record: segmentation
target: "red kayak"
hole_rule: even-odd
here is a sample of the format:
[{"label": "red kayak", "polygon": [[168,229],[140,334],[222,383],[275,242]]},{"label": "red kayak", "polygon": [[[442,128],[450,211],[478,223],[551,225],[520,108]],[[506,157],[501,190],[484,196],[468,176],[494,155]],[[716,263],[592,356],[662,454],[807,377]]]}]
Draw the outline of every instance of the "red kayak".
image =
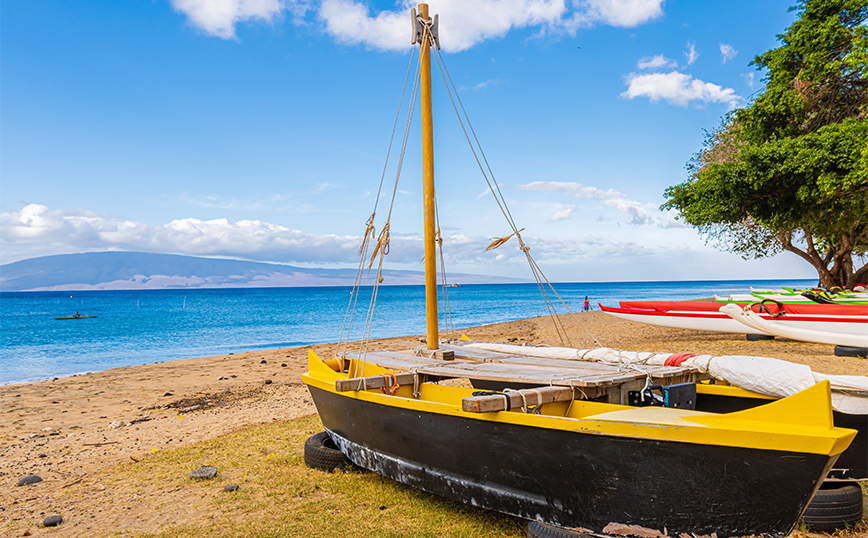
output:
[{"label": "red kayak", "polygon": [[[751,309],[753,312],[775,314],[782,311],[788,315],[793,314],[828,317],[830,316],[851,318],[868,317],[868,304],[864,305],[850,304],[846,305],[834,304],[809,304],[783,303],[767,300],[761,303],[757,301]],[[653,310],[667,312],[671,311],[676,312],[718,312],[724,303],[710,301],[706,302],[698,301],[620,301],[620,307],[624,309]],[[740,306],[747,306],[748,302],[735,302]]]},{"label": "red kayak", "polygon": [[[723,305],[717,302],[667,301],[623,301],[620,308],[600,306],[603,311],[616,317],[648,324],[667,327],[697,330],[749,334],[769,334],[763,331],[746,326],[719,311]],[[788,327],[799,330],[803,329],[846,334],[868,334],[868,305],[784,304],[766,301],[752,306],[751,310],[757,313],[764,319],[784,323]]]}]

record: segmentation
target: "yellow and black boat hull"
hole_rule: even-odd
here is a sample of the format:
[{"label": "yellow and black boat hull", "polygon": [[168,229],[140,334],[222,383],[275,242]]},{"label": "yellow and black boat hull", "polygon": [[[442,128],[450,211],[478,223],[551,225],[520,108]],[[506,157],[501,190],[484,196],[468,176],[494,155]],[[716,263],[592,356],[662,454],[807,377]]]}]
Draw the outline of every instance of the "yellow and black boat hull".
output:
[{"label": "yellow and black boat hull", "polygon": [[[472,413],[462,411],[461,399],[471,395],[471,389],[423,383],[415,399],[411,387],[403,387],[393,396],[377,390],[338,392],[334,382],[347,377],[311,355],[309,372],[304,376],[322,420],[336,444],[355,464],[419,489],[503,513],[565,527],[580,527],[600,532],[611,523],[638,525],[674,534],[689,533],[735,536],[754,534],[785,536],[790,532],[833,463],[856,433],[832,426],[828,383],[820,384],[797,395],[758,408],[723,415],[663,408],[638,408],[594,402],[555,403],[544,406],[541,415],[520,412]],[[366,376],[384,371],[367,364]]]}]

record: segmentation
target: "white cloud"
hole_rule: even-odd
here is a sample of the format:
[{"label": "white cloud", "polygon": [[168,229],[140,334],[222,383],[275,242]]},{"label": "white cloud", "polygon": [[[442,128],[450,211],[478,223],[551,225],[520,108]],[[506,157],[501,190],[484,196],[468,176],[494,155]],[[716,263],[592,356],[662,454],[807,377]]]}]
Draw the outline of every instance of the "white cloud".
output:
[{"label": "white cloud", "polygon": [[[647,247],[635,242],[592,236],[575,239],[554,239],[544,238],[525,232],[521,236],[536,261],[548,267],[564,264],[573,264],[591,259],[603,259],[607,260],[624,257],[653,255],[659,249],[655,247]],[[490,238],[486,238],[456,234],[444,237],[443,253],[447,264],[472,263],[489,266],[494,262],[499,264],[526,265],[526,259],[515,238],[511,238],[507,243],[492,251],[485,251],[485,247],[490,243]]]},{"label": "white cloud", "polygon": [[[137,251],[237,258],[269,262],[327,264],[356,264],[361,237],[349,235],[313,234],[258,220],[230,221],[226,219],[205,220],[186,218],[155,225],[130,221],[115,216],[84,210],[50,209],[44,205],[30,204],[17,211],[0,213],[0,247],[3,253],[3,263],[36,256],[94,251]],[[634,242],[593,236],[570,239],[549,239],[526,233],[521,235],[537,261],[549,265],[574,264],[581,260],[654,255],[663,247],[650,247]],[[492,238],[454,233],[444,235],[444,257],[448,264],[478,264],[482,271],[494,261],[516,266],[526,264],[525,257],[514,238],[495,251],[484,251]],[[403,265],[417,269],[423,254],[422,238],[415,234],[393,233],[388,262]],[[615,191],[605,191],[575,184],[561,184],[561,190],[576,193],[583,197],[615,201],[626,206],[625,211],[632,211],[637,203],[624,199]],[[560,184],[549,183],[554,189]]]},{"label": "white cloud", "polygon": [[548,219],[550,223],[569,219],[574,211],[579,208],[576,206],[569,206],[555,211],[552,217]]},{"label": "white cloud", "polygon": [[677,61],[667,58],[661,54],[651,57],[645,56],[638,61],[637,68],[641,70],[663,68],[661,67],[669,68],[673,68],[677,66]]},{"label": "white cloud", "polygon": [[687,65],[691,65],[697,60],[699,55],[693,42],[687,42],[686,46],[688,50],[684,53],[687,60]]},{"label": "white cloud", "polygon": [[663,99],[671,104],[685,107],[692,101],[700,101],[704,103],[723,103],[733,108],[743,101],[743,97],[738,96],[733,88],[724,88],[718,85],[700,80],[686,74],[675,71],[668,73],[630,74],[627,78],[628,89],[620,95],[629,99],[633,99],[637,97],[647,97],[653,102]]},{"label": "white cloud", "polygon": [[[430,2],[430,13],[440,15],[440,41],[444,50],[453,52],[467,49],[486,40],[501,38],[511,30],[522,28],[536,28],[541,33],[550,32],[555,33],[564,32],[574,36],[577,29],[603,25],[622,27],[638,26],[661,15],[663,0],[586,0],[569,5],[563,0],[435,0]],[[408,15],[410,8],[416,7],[417,2],[404,0],[396,11],[382,11],[374,15],[368,15],[368,8],[357,0],[324,0],[318,12],[320,18],[325,24],[328,33],[342,42],[363,44],[382,50],[405,50],[409,47]]]},{"label": "white cloud", "polygon": [[499,85],[504,82],[500,80],[490,79],[472,86],[462,86],[460,89],[464,91],[468,90],[477,92],[491,86],[495,86]]},{"label": "white cloud", "polygon": [[528,184],[516,186],[519,190],[530,191],[541,191],[554,192],[571,196],[582,199],[592,199],[603,200],[619,198],[626,198],[623,194],[613,189],[606,190],[606,191],[590,186],[586,186],[580,183],[569,182],[534,181]]},{"label": "white cloud", "polygon": [[265,207],[282,201],[286,197],[277,193],[266,198],[255,198],[243,199],[229,198],[216,194],[194,194],[186,191],[179,194],[178,199],[196,206],[220,209],[235,210],[257,211]]},{"label": "white cloud", "polygon": [[[582,199],[598,200],[619,212],[628,216],[632,225],[646,225],[655,224],[663,228],[684,227],[681,223],[673,219],[671,213],[661,213],[654,204],[644,203],[628,199],[625,195],[613,189],[604,190],[574,182],[550,182],[539,181],[517,186],[518,190],[554,192]],[[566,209],[559,208],[549,220],[554,221],[569,218],[577,207],[572,207]]]},{"label": "white cloud", "polygon": [[[446,51],[464,50],[488,39],[500,38],[513,29],[534,28],[540,33],[567,33],[573,36],[578,29],[602,25],[633,27],[650,21],[662,15],[663,0],[585,0],[567,3],[563,0],[431,0],[431,12],[441,18],[441,43]],[[307,24],[305,17],[314,16],[328,34],[343,43],[358,44],[381,50],[407,50],[410,46],[410,31],[409,10],[417,6],[417,0],[399,0],[395,9],[371,12],[367,3],[357,0],[170,0],[175,9],[186,15],[191,24],[208,34],[225,39],[236,39],[235,27],[238,23],[252,21],[272,24],[281,18],[284,10],[290,12],[298,24]]]},{"label": "white cloud", "polygon": [[289,262],[341,262],[353,260],[360,243],[360,237],[328,234],[312,234],[257,220],[244,220],[233,222],[226,219],[203,220],[192,218],[177,219],[165,224],[153,225],[129,221],[114,216],[82,210],[53,210],[38,204],[30,204],[18,211],[0,213],[0,243],[8,255],[11,251],[27,256],[30,251],[75,252],[94,250],[136,250],[156,252],[245,257],[252,259]]},{"label": "white cloud", "polygon": [[749,73],[745,73],[741,75],[748,87],[752,90],[754,89],[756,85],[754,73],[750,72]]},{"label": "white cloud", "polygon": [[620,212],[627,214],[630,218],[631,224],[635,225],[652,224],[654,221],[652,214],[656,209],[653,204],[643,204],[636,201],[619,198],[604,201],[606,204],[614,208]]},{"label": "white cloud", "polygon": [[574,31],[576,28],[593,26],[600,23],[618,27],[635,27],[660,17],[663,13],[662,5],[664,0],[586,0],[582,2],[575,2],[579,7],[570,17],[566,27]]},{"label": "white cloud", "polygon": [[721,59],[722,63],[726,63],[726,62],[735,58],[738,53],[738,51],[728,44],[720,43],[719,46],[721,54]]},{"label": "white cloud", "polygon": [[186,14],[190,23],[208,34],[225,39],[236,39],[235,27],[239,22],[256,21],[271,24],[281,19],[285,4],[280,0],[170,0],[176,11]]}]

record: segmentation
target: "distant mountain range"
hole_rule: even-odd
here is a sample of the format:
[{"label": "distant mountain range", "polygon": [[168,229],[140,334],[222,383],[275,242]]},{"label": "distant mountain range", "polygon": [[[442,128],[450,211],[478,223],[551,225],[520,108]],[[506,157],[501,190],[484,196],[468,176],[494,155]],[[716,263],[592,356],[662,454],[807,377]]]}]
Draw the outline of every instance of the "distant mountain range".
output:
[{"label": "distant mountain range", "polygon": [[[96,252],[38,257],[0,265],[0,291],[63,291],[67,290],[172,289],[210,288],[328,286],[354,285],[356,269],[328,269],[295,267],[290,265],[138,252]],[[422,271],[384,270],[385,285],[423,284],[424,280]],[[470,283],[493,283],[522,282],[522,280],[470,274],[449,275],[452,282]]]}]

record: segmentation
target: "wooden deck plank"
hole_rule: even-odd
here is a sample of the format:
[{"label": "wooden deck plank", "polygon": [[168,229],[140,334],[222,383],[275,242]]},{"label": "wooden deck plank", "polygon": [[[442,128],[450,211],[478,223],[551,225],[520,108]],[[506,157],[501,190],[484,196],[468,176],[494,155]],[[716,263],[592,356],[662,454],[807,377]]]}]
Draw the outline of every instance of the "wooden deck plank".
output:
[{"label": "wooden deck plank", "polygon": [[[609,364],[585,361],[532,357],[466,348],[481,353],[468,355],[461,352],[462,346],[447,346],[455,353],[456,361],[448,361],[418,356],[413,350],[385,351],[371,351],[366,354],[366,361],[389,369],[412,370],[422,373],[444,377],[457,377],[504,382],[527,383],[546,385],[588,387],[607,387],[631,382],[649,375],[655,380],[681,378],[691,375],[688,368],[638,365],[636,369]],[[348,357],[358,358],[359,353],[347,353]]]},{"label": "wooden deck plank", "polygon": [[[365,354],[365,360],[370,363],[378,365],[387,368],[395,368],[407,370],[421,366],[443,364],[445,361],[437,359],[423,357],[414,355],[412,352],[380,351],[370,351]],[[359,358],[360,354],[355,352],[345,354],[349,358]]]},{"label": "wooden deck plank", "polygon": [[463,377],[474,379],[522,383],[532,383],[545,385],[589,387],[594,386],[609,386],[645,377],[641,372],[626,372],[622,373],[614,372],[608,376],[599,376],[597,371],[591,376],[583,376],[581,372],[569,371],[562,369],[539,368],[530,366],[504,365],[493,363],[459,363],[450,365],[426,366],[415,369],[420,373],[450,377]]},{"label": "wooden deck plank", "polygon": [[[471,348],[466,346],[447,344],[443,344],[442,348],[454,351],[456,359],[474,360],[486,362],[516,363],[551,367],[574,368],[578,367],[590,370],[596,369],[604,371],[611,371],[619,366],[608,363],[585,361],[579,359],[553,358],[539,357]],[[636,365],[654,377],[661,377],[691,372],[692,368],[676,366]]]}]

